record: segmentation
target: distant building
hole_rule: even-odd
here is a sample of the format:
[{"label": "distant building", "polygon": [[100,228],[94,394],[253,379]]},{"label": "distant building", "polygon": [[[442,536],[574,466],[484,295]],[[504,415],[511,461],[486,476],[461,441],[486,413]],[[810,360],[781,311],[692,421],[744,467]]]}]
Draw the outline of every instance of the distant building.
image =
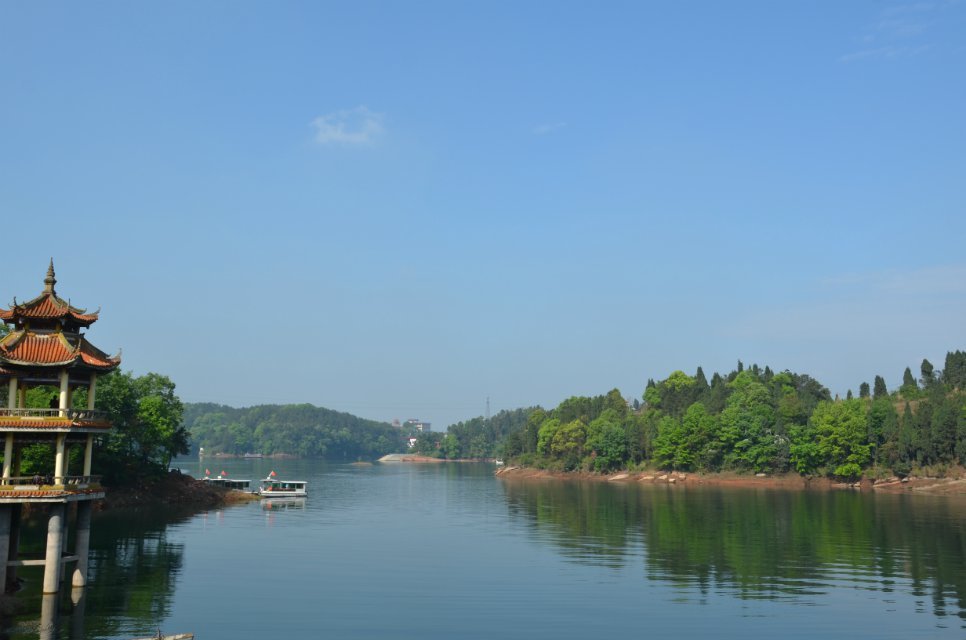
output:
[{"label": "distant building", "polygon": [[422,421],[415,418],[411,418],[406,421],[406,425],[413,431],[420,432],[427,432],[431,431],[431,423]]},{"label": "distant building", "polygon": [[411,437],[409,438],[408,439],[408,448],[413,448],[417,442],[417,438],[415,437]]}]

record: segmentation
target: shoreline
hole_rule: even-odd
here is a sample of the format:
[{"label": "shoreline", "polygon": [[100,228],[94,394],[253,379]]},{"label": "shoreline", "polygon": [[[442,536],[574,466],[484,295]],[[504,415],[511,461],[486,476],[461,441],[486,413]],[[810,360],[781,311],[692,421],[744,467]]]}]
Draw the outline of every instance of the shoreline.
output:
[{"label": "shoreline", "polygon": [[247,502],[257,499],[241,491],[227,490],[211,486],[206,482],[178,472],[172,472],[137,486],[123,487],[105,487],[105,499],[95,503],[95,509],[99,512],[133,508],[169,508],[200,512]]},{"label": "shoreline", "polygon": [[805,477],[795,473],[759,475],[731,473],[703,473],[658,471],[636,472],[622,471],[609,474],[603,474],[581,471],[566,472],[515,466],[499,468],[494,475],[502,479],[527,481],[554,480],[638,484],[728,487],[795,490],[845,490],[884,493],[917,493],[933,495],[951,495],[966,496],[966,478],[960,474],[955,477],[937,478],[912,476],[902,479],[896,477],[878,480],[866,478],[854,483],[838,482],[830,478],[817,476]]}]

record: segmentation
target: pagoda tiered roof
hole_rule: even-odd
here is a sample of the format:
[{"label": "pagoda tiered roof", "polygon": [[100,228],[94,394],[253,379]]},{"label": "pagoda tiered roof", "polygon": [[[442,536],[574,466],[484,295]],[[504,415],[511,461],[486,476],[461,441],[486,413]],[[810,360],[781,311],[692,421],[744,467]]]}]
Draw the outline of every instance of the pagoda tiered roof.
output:
[{"label": "pagoda tiered roof", "polygon": [[0,364],[5,365],[34,366],[79,367],[106,372],[116,368],[120,363],[120,357],[108,355],[88,342],[83,336],[78,336],[73,344],[63,332],[45,333],[37,333],[26,330],[19,330],[10,333],[0,341]]},{"label": "pagoda tiered roof", "polygon": [[57,296],[54,286],[56,282],[53,264],[51,260],[44,283],[45,287],[40,295],[27,302],[19,303],[14,299],[13,303],[9,309],[0,309],[0,321],[20,327],[32,321],[39,321],[35,324],[49,325],[58,322],[66,328],[88,327],[98,320],[99,312],[87,313],[85,309],[78,308]]},{"label": "pagoda tiered roof", "polygon": [[45,287],[40,295],[26,303],[15,303],[8,309],[0,309],[0,320],[13,326],[11,332],[0,340],[0,374],[14,375],[25,368],[47,370],[54,368],[80,369],[104,374],[120,365],[120,356],[110,356],[93,345],[80,333],[80,329],[88,327],[98,319],[98,312],[89,314],[58,297],[54,288],[56,281],[52,260],[44,282]]}]

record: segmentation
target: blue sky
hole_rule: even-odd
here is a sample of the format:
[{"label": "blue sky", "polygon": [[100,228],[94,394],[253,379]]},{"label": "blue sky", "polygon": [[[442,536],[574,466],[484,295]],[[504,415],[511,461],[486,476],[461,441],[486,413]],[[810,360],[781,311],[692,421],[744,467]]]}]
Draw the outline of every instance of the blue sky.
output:
[{"label": "blue sky", "polygon": [[809,373],[841,394],[880,373],[891,387],[926,356],[940,368],[947,349],[966,349],[966,3],[938,0],[920,2],[338,3],[1,3],[0,11],[0,208],[5,218],[3,302],[35,296],[53,255],[62,295],[103,312],[89,337],[107,351],[123,348],[125,369],[171,375],[184,400],[233,404],[308,402],[377,419],[420,417],[439,426],[484,413],[488,396],[493,411],[617,389],[638,398],[648,377],[663,378],[676,369],[728,372],[738,360]]}]

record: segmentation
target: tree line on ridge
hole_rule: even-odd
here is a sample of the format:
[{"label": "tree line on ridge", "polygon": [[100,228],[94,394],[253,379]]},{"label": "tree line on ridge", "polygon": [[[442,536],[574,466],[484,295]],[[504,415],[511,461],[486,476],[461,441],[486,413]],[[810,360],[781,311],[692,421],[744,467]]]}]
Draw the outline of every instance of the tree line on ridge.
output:
[{"label": "tree line on ridge", "polygon": [[882,376],[875,376],[872,386],[863,381],[857,397],[833,398],[827,388],[809,375],[741,365],[726,375],[713,374],[709,382],[701,366],[692,376],[677,370],[661,381],[648,380],[641,399],[628,404],[617,389],[600,396],[568,398],[554,409],[531,408],[497,414],[499,429],[479,418],[451,426],[447,434],[430,433],[421,435],[415,447],[424,454],[452,458],[504,456],[521,464],[561,470],[607,471],[648,467],[684,471],[774,473],[792,471],[854,479],[867,472],[904,474],[927,466],[940,473],[950,464],[966,464],[966,351],[948,352],[943,370],[937,370],[927,359],[921,362],[918,380],[907,367],[900,387],[890,392]]}]

